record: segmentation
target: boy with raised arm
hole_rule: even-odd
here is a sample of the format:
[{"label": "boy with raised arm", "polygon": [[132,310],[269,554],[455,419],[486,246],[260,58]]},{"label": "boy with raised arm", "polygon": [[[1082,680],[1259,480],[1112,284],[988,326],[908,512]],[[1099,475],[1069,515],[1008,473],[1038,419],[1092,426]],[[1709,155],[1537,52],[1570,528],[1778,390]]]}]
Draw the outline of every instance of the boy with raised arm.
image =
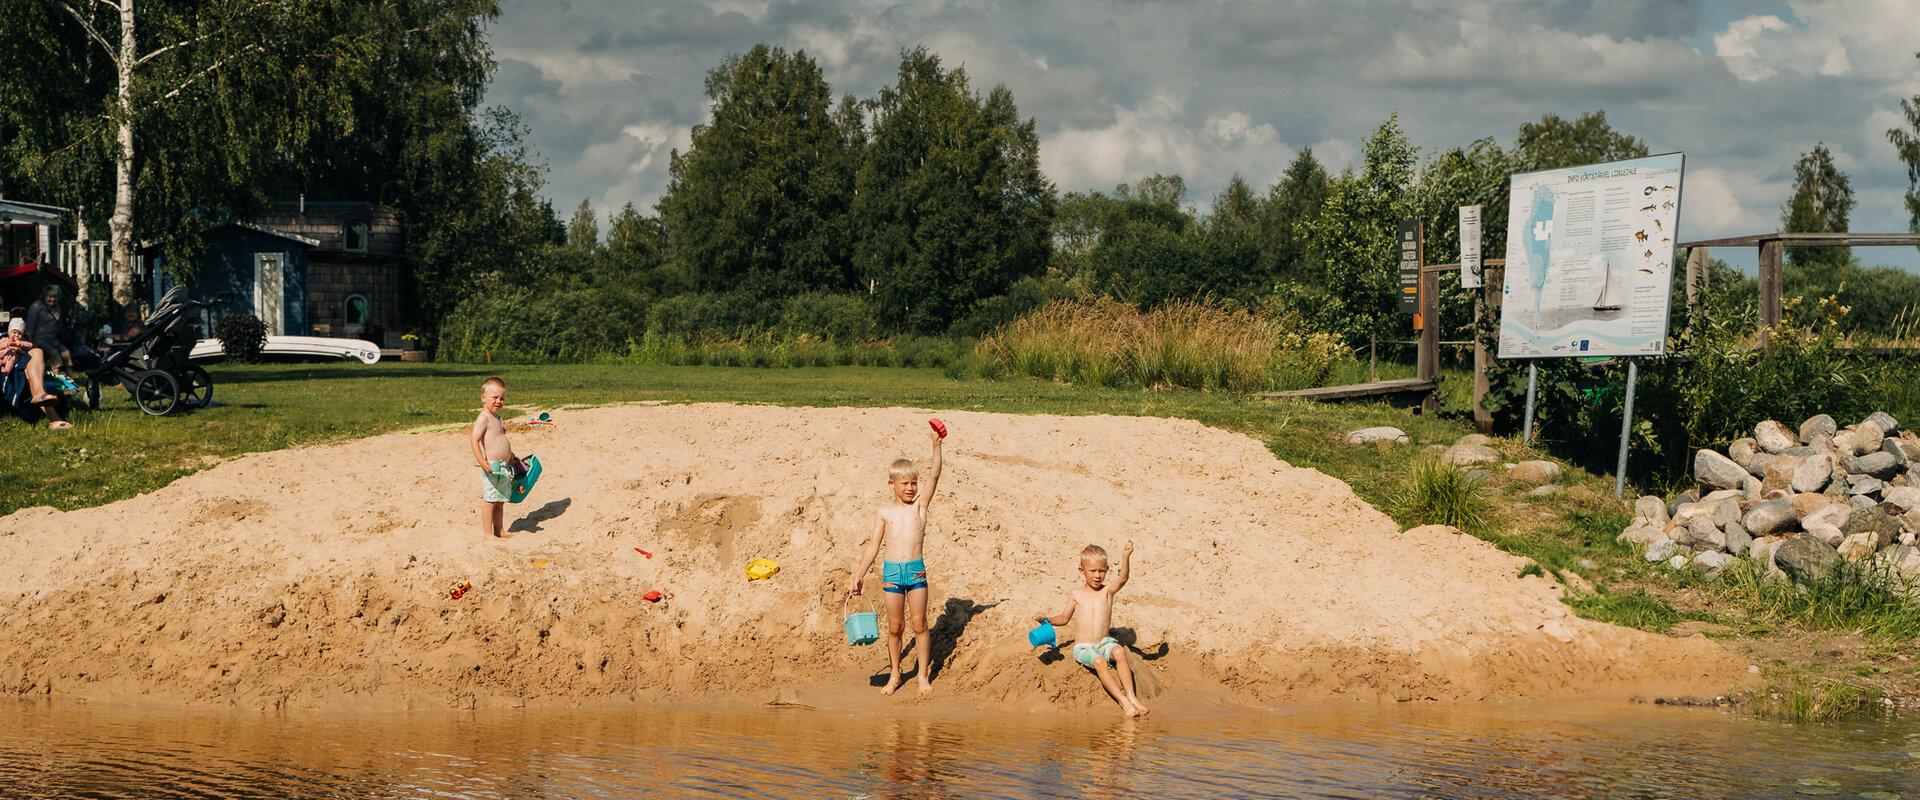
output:
[{"label": "boy with raised arm", "polygon": [[879,510],[872,535],[853,571],[847,597],[861,596],[863,580],[877,554],[885,547],[882,572],[887,618],[886,639],[890,661],[890,678],[881,693],[889,696],[901,686],[901,650],[905,618],[910,616],[915,639],[919,693],[925,695],[931,691],[929,668],[931,644],[927,625],[928,580],[922,550],[928,509],[935,495],[942,464],[942,444],[945,433],[936,422],[931,438],[932,459],[922,488],[921,475],[913,461],[901,458],[891,464],[888,482],[893,502]]},{"label": "boy with raised arm", "polygon": [[1090,544],[1081,552],[1079,569],[1085,584],[1071,591],[1066,609],[1058,614],[1038,613],[1034,619],[1054,625],[1064,625],[1075,620],[1072,655],[1077,662],[1093,671],[1106,691],[1120,704],[1123,714],[1130,717],[1149,713],[1137,697],[1127,649],[1109,635],[1113,597],[1130,578],[1130,557],[1134,547],[1130,541],[1124,544],[1121,563],[1111,582],[1107,580],[1109,569],[1108,556],[1103,548]]}]

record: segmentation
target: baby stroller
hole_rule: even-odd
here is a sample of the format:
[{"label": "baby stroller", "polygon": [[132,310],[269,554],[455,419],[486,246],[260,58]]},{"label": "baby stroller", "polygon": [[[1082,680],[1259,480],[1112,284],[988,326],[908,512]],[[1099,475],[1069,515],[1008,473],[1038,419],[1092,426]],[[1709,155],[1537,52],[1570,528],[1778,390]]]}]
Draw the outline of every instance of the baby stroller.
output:
[{"label": "baby stroller", "polygon": [[170,415],[184,407],[196,409],[212,405],[213,381],[205,369],[190,362],[189,356],[198,339],[197,312],[219,302],[189,300],[184,286],[176,286],[166,293],[137,336],[128,342],[110,345],[106,354],[79,365],[90,380],[85,393],[88,408],[98,409],[102,386],[116,384],[127,388],[134,402],[145,413],[158,416]]}]

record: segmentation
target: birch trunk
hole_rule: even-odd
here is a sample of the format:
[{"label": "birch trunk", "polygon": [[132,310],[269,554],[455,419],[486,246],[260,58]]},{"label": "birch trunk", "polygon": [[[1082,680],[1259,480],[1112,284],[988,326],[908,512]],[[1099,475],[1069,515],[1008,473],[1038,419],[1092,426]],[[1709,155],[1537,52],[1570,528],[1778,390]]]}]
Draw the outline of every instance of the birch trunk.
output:
[{"label": "birch trunk", "polygon": [[137,50],[134,23],[134,0],[117,0],[120,19],[120,46],[117,60],[118,78],[115,120],[116,136],[115,167],[116,186],[114,211],[110,219],[111,250],[110,278],[114,300],[121,305],[133,303],[133,225],[134,205],[133,184],[134,134],[131,95]]}]

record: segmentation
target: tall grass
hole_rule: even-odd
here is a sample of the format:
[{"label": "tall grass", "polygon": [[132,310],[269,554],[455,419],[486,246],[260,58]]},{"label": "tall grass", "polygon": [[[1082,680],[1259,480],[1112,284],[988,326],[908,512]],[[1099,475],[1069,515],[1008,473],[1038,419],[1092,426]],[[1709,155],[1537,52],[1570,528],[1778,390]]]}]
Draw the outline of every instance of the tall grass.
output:
[{"label": "tall grass", "polygon": [[1452,465],[1429,459],[1416,466],[1413,478],[1395,499],[1392,510],[1398,520],[1410,526],[1435,524],[1451,526],[1470,533],[1483,531],[1487,524],[1487,501],[1480,495],[1478,485],[1467,477],[1463,471]]},{"label": "tall grass", "polygon": [[1337,365],[1352,359],[1334,336],[1307,332],[1293,317],[1261,314],[1208,301],[1176,301],[1147,311],[1119,301],[1104,298],[1081,301],[1056,301],[982,338],[973,352],[976,369],[986,375],[1014,374],[1102,387],[1175,387],[1243,392],[1319,386]]},{"label": "tall grass", "polygon": [[1905,642],[1920,638],[1920,595],[1916,595],[1913,582],[1884,561],[1870,559],[1856,563],[1839,562],[1830,573],[1803,584],[1763,580],[1758,570],[1745,561],[1726,571],[1722,590],[1745,604],[1758,619],[1797,624],[1811,629],[1856,630],[1872,638]]}]

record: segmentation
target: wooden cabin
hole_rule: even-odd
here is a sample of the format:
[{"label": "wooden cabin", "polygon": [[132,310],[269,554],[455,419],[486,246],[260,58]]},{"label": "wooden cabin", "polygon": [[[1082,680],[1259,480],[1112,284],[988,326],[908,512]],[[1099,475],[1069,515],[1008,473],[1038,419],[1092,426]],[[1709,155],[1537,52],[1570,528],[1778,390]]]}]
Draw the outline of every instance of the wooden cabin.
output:
[{"label": "wooden cabin", "polygon": [[304,317],[313,334],[373,339],[381,347],[398,346],[412,319],[405,278],[405,242],[402,226],[393,211],[373,203],[360,201],[318,201],[301,199],[273,203],[269,211],[253,218],[254,223],[287,234],[316,242],[306,254]]}]

